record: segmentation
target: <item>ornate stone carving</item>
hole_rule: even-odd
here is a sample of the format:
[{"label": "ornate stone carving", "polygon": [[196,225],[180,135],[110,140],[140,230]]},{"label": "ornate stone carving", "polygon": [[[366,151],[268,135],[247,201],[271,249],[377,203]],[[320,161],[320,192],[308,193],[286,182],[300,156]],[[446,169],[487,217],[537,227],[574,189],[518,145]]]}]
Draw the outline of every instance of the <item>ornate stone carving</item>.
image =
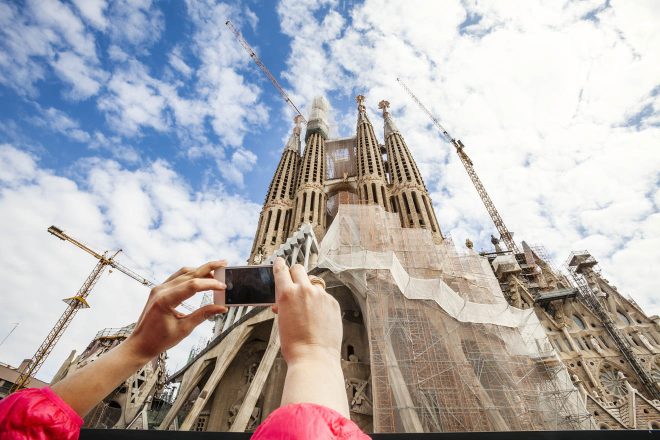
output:
[{"label": "ornate stone carving", "polygon": [[345,386],[348,393],[350,411],[357,413],[372,415],[372,403],[367,394],[367,387],[369,383],[369,379],[365,380],[354,378],[347,378],[345,381]]}]

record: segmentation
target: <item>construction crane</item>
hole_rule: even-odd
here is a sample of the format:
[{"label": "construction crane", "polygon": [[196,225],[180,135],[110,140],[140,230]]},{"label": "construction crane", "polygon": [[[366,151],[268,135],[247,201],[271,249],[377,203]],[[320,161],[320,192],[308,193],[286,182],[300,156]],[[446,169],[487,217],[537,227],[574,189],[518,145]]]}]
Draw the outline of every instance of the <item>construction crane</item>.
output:
[{"label": "construction crane", "polygon": [[[68,327],[78,311],[83,308],[89,308],[86,298],[100,278],[106,267],[110,267],[116,269],[145,286],[154,287],[154,283],[132,271],[114,260],[120,250],[109,256],[109,252],[98,253],[84,244],[68,235],[62,230],[55,226],[49,226],[48,232],[60,239],[71,243],[95,257],[98,262],[76,294],[63,300],[68,306],[33,356],[30,363],[21,373],[9,393],[12,393],[26,386],[43,364],[64,332]],[[195,310],[189,304],[181,303],[187,310]]]},{"label": "construction crane", "polygon": [[464,150],[465,147],[461,141],[453,138],[437,119],[420,101],[401,79],[397,77],[397,81],[423,111],[428,115],[447,141],[453,145],[471,180],[483,202],[489,214],[508,250],[518,255],[520,252],[513,238],[513,234],[509,231],[482,183],[475,170],[472,161]]},{"label": "construction crane", "polygon": [[306,120],[296,105],[291,100],[288,95],[268,69],[259,58],[256,53],[243,37],[239,30],[232,24],[230,20],[226,20],[225,24],[231,31],[239,42],[261,70],[268,78],[273,85],[284,99],[300,118],[302,123],[307,124]]}]

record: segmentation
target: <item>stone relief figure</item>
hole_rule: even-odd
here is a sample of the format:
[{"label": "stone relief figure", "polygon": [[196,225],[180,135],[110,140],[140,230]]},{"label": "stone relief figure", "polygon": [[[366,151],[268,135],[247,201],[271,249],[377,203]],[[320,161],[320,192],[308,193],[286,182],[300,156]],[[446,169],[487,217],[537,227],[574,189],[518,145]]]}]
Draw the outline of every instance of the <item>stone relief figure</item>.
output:
[{"label": "stone relief figure", "polygon": [[597,339],[593,336],[590,337],[590,342],[592,346],[599,354],[604,356],[605,355],[605,351],[604,350]]},{"label": "stone relief figure", "polygon": [[247,430],[254,430],[257,426],[259,424],[261,413],[261,408],[259,407],[255,407],[252,412],[249,421],[248,420]]},{"label": "stone relief figure", "polygon": [[555,321],[560,327],[564,327],[566,326],[565,315],[563,308],[561,305],[556,305],[555,307],[554,305],[554,310],[553,317]]},{"label": "stone relief figure", "polygon": [[637,333],[637,335],[639,339],[646,348],[650,351],[654,353],[658,350],[651,344],[649,340],[645,335],[641,333]]},{"label": "stone relief figure", "polygon": [[365,380],[354,378],[347,378],[345,381],[345,386],[348,393],[350,411],[362,414],[372,414],[372,404],[367,395],[367,387],[369,383],[369,379]]},{"label": "stone relief figure", "polygon": [[255,362],[250,365],[249,366],[244,373],[244,377],[246,378],[246,384],[250,384],[254,378],[258,367],[258,363]]},{"label": "stone relief figure", "polygon": [[235,419],[240,409],[240,404],[233,404],[228,411],[228,420],[227,418],[228,426],[231,427],[232,426]]},{"label": "stone relief figure", "polygon": [[588,273],[584,274],[589,286],[595,295],[599,297],[603,297],[603,298],[607,296],[605,292],[603,292],[599,285],[598,278],[597,274],[592,271],[588,271]]},{"label": "stone relief figure", "polygon": [[518,308],[522,308],[522,298],[518,289],[519,289],[517,284],[515,283],[510,282],[509,285],[510,286],[508,290],[509,290],[511,303],[514,307]]}]

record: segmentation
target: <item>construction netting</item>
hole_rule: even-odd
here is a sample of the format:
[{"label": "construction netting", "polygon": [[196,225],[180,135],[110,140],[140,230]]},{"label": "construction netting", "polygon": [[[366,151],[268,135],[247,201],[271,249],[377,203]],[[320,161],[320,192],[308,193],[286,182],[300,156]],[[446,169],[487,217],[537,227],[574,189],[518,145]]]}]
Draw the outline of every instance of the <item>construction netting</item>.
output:
[{"label": "construction netting", "polygon": [[521,310],[508,305],[486,259],[469,249],[459,252],[449,240],[435,245],[429,230],[402,228],[396,214],[387,213],[378,206],[342,204],[321,245],[319,266],[330,270],[337,279],[352,290],[362,309],[369,335],[374,432],[491,431],[588,429],[594,427],[583,400],[549,341],[533,309]]},{"label": "construction netting", "polygon": [[351,138],[339,139],[326,141],[325,145],[326,167],[326,180],[342,179],[342,178],[357,176],[356,137]]}]

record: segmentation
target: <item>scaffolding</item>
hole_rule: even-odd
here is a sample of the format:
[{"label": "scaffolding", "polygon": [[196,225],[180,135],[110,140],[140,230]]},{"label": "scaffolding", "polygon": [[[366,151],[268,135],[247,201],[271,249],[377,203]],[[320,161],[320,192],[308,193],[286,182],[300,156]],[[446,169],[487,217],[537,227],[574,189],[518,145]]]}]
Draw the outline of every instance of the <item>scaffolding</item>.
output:
[{"label": "scaffolding", "polygon": [[353,177],[357,175],[357,163],[356,140],[355,136],[349,138],[339,139],[326,141],[325,145],[326,157],[326,180],[342,179],[349,177]]},{"label": "scaffolding", "polygon": [[579,293],[578,297],[588,309],[590,309],[599,319],[622,354],[633,370],[641,380],[646,389],[654,399],[660,399],[660,391],[657,386],[655,378],[650,374],[642,364],[636,355],[628,340],[618,328],[607,309],[599,299],[597,295],[592,289],[584,274],[594,270],[597,262],[589,252],[585,250],[572,252],[565,265],[576,286]]},{"label": "scaffolding", "polygon": [[330,270],[336,278],[353,291],[366,319],[369,337],[373,399],[373,426],[375,432],[500,431],[519,430],[568,430],[593,428],[594,424],[581,397],[548,339],[533,309],[522,310],[509,306],[486,259],[470,249],[461,254],[448,239],[434,245],[430,230],[402,228],[397,216],[375,205],[342,204],[321,245],[319,267]]}]

